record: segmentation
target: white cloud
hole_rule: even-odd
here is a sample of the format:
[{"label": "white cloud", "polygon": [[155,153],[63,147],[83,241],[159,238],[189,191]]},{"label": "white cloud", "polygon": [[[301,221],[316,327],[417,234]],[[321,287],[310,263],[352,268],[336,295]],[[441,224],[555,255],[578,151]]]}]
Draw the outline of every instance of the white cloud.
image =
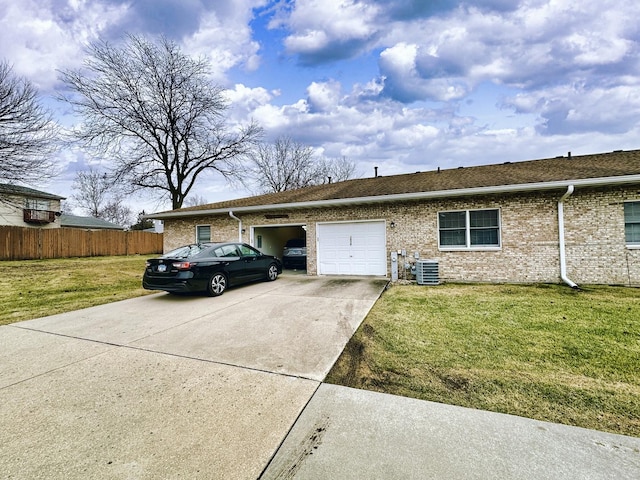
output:
[{"label": "white cloud", "polygon": [[637,94],[640,84],[640,80],[632,84],[607,87],[597,87],[582,85],[564,85],[520,94],[505,100],[506,104],[518,112],[539,114],[539,130],[546,135],[561,135],[586,132],[598,132],[616,134],[627,134],[635,130],[640,123],[640,98]]},{"label": "white cloud", "polygon": [[240,1],[216,3],[213,10],[201,13],[197,30],[183,36],[183,42],[186,52],[192,55],[204,55],[210,59],[213,70],[213,80],[219,82],[227,82],[227,71],[235,67],[240,66],[250,71],[256,70],[260,65],[259,52],[260,45],[252,39],[252,32],[249,26],[249,22],[252,17],[252,9],[264,4],[265,0],[244,0]]},{"label": "white cloud", "polygon": [[331,81],[327,82],[312,82],[311,85],[307,88],[308,96],[308,102],[313,112],[314,111],[328,111],[338,106],[341,94],[341,86],[339,82],[335,81]]},{"label": "white cloud", "polygon": [[[616,2],[610,0],[598,3],[554,1],[550,2],[522,3],[520,7],[509,12],[486,11],[475,8],[460,8],[433,17],[422,17],[393,23],[387,27],[380,23],[380,38],[378,45],[384,47],[380,60],[382,74],[392,86],[386,91],[401,101],[432,98],[443,100],[465,94],[484,81],[520,87],[573,82],[580,77],[596,72],[607,74],[634,69],[637,75],[637,61],[629,62],[630,56],[637,59],[639,27],[635,20],[640,14],[640,4],[631,0]],[[429,82],[434,79],[452,79],[457,87],[452,94],[440,86],[430,87]],[[400,64],[402,54],[406,61]],[[415,53],[406,48],[411,45]]]},{"label": "white cloud", "polygon": [[297,0],[294,5],[288,17],[279,19],[292,32],[285,40],[285,45],[290,53],[301,55],[303,63],[316,63],[328,58],[334,59],[343,58],[349,58],[358,53],[370,43],[377,30],[375,20],[379,10],[375,3],[352,0]]},{"label": "white cloud", "polygon": [[111,6],[98,2],[76,1],[57,10],[36,0],[24,0],[20,2],[11,2],[5,1],[0,9],[0,44],[6,46],[2,53],[5,59],[14,65],[15,73],[29,78],[37,87],[46,92],[51,92],[57,81],[57,69],[75,66],[81,61],[83,45],[94,39],[103,31],[123,18],[127,11],[127,6]]},{"label": "white cloud", "polygon": [[434,78],[421,76],[418,67],[418,59],[419,47],[414,44],[400,43],[383,51],[380,55],[380,72],[384,79],[384,93],[390,97],[406,103],[410,103],[417,100],[430,99],[445,101],[460,99],[468,93],[465,85],[459,78],[451,77]]}]

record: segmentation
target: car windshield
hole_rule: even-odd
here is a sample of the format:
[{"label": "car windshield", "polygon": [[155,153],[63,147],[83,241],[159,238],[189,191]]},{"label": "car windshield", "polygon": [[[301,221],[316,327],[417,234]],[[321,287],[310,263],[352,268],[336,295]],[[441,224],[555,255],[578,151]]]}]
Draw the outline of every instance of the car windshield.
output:
[{"label": "car windshield", "polygon": [[190,258],[197,255],[208,247],[207,245],[195,244],[192,245],[182,246],[163,255],[161,258]]},{"label": "car windshield", "polygon": [[286,242],[286,244],[285,248],[298,248],[305,247],[305,243],[306,243],[304,239],[291,239]]}]

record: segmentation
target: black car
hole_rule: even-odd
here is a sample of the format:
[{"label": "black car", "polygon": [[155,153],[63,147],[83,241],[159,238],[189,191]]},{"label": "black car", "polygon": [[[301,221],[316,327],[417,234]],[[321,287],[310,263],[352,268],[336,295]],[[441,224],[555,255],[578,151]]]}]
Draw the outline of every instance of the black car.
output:
[{"label": "black car", "polygon": [[295,268],[306,269],[307,263],[307,257],[306,240],[297,238],[295,239],[291,239],[286,242],[283,252],[283,264],[284,268]]},{"label": "black car", "polygon": [[176,249],[158,258],[147,260],[143,279],[143,288],[150,290],[161,290],[176,294],[199,291],[206,292],[211,296],[221,295],[227,287],[258,280],[274,281],[282,271],[282,263],[277,257],[266,255],[245,243],[212,243],[186,245]]}]

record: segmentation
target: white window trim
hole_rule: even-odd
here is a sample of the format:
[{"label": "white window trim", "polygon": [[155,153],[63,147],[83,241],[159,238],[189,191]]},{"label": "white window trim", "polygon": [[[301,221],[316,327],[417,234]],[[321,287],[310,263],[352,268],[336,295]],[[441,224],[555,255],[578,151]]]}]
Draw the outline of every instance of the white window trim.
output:
[{"label": "white window trim", "polygon": [[[625,222],[623,217],[623,221],[625,229],[625,240],[626,248],[630,250],[636,250],[640,249],[640,243],[627,243],[626,240],[626,220]],[[640,203],[640,200],[626,200],[628,201],[624,201],[624,203]]]},{"label": "white window trim", "polygon": [[[439,251],[498,251],[502,250],[502,243],[501,239],[502,231],[502,214],[500,208],[478,208],[476,209],[441,210],[437,212],[437,229],[438,247]],[[470,234],[471,230],[470,225],[470,212],[475,211],[487,211],[491,210],[498,210],[498,246],[471,246],[471,241]],[[440,243],[440,213],[454,213],[456,212],[465,212],[466,217],[465,220],[465,246],[442,246]]]}]

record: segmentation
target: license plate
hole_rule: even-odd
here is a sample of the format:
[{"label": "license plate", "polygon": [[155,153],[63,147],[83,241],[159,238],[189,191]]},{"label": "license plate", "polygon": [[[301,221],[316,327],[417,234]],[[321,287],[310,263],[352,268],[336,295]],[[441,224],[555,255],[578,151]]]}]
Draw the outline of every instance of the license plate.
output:
[{"label": "license plate", "polygon": [[158,264],[157,271],[161,273],[166,272],[167,268],[167,266],[163,264],[159,265]]}]

